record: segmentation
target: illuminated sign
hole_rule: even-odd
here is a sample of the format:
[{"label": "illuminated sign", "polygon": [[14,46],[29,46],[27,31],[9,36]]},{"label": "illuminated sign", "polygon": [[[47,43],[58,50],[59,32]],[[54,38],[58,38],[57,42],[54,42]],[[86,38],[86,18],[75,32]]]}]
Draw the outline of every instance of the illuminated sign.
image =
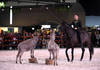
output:
[{"label": "illuminated sign", "polygon": [[51,28],[51,25],[42,25],[41,29],[46,28]]},{"label": "illuminated sign", "polygon": [[5,3],[4,2],[0,2],[0,8],[3,7],[5,7]]},{"label": "illuminated sign", "polygon": [[4,31],[8,31],[8,27],[0,27],[0,29]]}]

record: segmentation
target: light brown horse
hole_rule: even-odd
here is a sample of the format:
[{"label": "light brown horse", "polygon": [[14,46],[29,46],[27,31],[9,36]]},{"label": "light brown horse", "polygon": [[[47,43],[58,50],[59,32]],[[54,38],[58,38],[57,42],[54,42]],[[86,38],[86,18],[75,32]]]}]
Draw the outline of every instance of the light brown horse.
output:
[{"label": "light brown horse", "polygon": [[39,38],[38,34],[37,36],[32,37],[34,38],[28,39],[19,43],[18,46],[18,53],[16,57],[16,64],[18,60],[19,57],[19,61],[22,65],[21,58],[22,56],[25,51],[30,51],[31,49],[31,58],[34,58],[34,49],[36,46],[39,39]]},{"label": "light brown horse", "polygon": [[[55,31],[53,30],[50,34],[50,39],[48,43],[48,51],[50,52],[50,56],[49,59],[53,59],[54,61],[54,65],[57,65],[57,61],[59,50],[59,46],[56,44],[55,39]],[[51,54],[53,57],[54,58],[51,58]]]}]

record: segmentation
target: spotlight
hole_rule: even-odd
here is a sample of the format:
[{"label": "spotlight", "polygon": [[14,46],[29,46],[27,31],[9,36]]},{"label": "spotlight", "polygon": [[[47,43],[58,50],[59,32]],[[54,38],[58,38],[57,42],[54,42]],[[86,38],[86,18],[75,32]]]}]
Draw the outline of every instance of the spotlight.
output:
[{"label": "spotlight", "polygon": [[6,9],[1,9],[3,11]]},{"label": "spotlight", "polygon": [[70,8],[69,4],[67,7]]},{"label": "spotlight", "polygon": [[48,7],[46,7],[46,10],[48,10]]},{"label": "spotlight", "polygon": [[10,6],[10,10],[11,9],[14,7]]},{"label": "spotlight", "polygon": [[33,8],[29,8],[31,12],[32,9]]},{"label": "spotlight", "polygon": [[35,28],[32,28],[32,30],[35,30]]}]

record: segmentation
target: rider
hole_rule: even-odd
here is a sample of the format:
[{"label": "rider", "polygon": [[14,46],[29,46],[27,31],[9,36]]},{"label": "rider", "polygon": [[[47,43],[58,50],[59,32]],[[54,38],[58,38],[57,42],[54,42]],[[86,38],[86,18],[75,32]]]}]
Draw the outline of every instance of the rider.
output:
[{"label": "rider", "polygon": [[74,19],[72,23],[71,24],[71,28],[72,26],[73,30],[74,28],[77,33],[77,37],[79,41],[80,45],[82,43],[81,40],[80,34],[80,30],[82,27],[81,20],[80,22],[79,17],[76,13],[74,16]]}]

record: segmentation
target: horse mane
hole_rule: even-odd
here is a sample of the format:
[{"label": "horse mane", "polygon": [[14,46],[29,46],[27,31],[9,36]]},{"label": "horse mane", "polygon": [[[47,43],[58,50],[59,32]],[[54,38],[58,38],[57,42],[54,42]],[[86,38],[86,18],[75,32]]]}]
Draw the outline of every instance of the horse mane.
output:
[{"label": "horse mane", "polygon": [[[64,32],[63,30],[64,37],[67,37],[64,39],[71,40],[72,36],[71,35],[68,31],[67,28],[72,29],[68,23],[64,21],[60,24],[64,27],[63,28]],[[68,35],[68,33],[69,33],[69,34]]]}]

